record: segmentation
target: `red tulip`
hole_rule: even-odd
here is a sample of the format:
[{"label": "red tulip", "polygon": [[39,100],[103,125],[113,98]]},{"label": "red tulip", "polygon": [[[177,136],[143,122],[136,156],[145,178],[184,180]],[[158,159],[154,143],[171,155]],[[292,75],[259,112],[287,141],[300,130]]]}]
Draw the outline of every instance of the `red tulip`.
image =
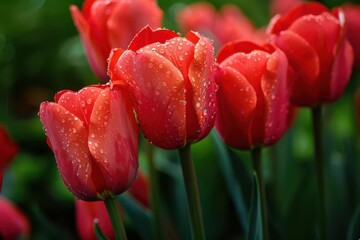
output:
[{"label": "red tulip", "polygon": [[287,129],[290,123],[292,110],[290,112],[289,93],[287,83],[287,70],[288,64],[285,54],[280,50],[269,45],[261,46],[248,42],[234,42],[226,45],[218,54],[217,59],[219,66],[215,76],[218,86],[218,93],[217,104],[218,108],[216,126],[217,131],[227,144],[234,148],[248,150],[258,146],[270,145],[278,141]]},{"label": "red tulip", "polygon": [[30,236],[30,226],[27,217],[23,214],[21,210],[16,207],[13,203],[2,197],[0,197],[0,239],[9,240],[27,238]]},{"label": "red tulip", "polygon": [[7,131],[4,126],[0,125],[0,190],[1,192],[2,182],[2,178],[3,172],[18,151],[18,147],[16,143],[11,139]]},{"label": "red tulip", "polygon": [[78,92],[62,91],[57,94],[54,102],[42,102],[39,114],[45,128],[48,139],[55,156],[60,173],[65,184],[76,197],[88,201],[104,199],[110,195],[115,195],[126,191],[131,185],[137,173],[138,165],[138,136],[139,132],[132,109],[128,103],[125,94],[117,89],[99,85],[84,88]]},{"label": "red tulip", "polygon": [[111,49],[116,47],[125,48],[138,31],[147,25],[156,28],[161,27],[162,17],[162,11],[157,5],[156,0],[86,0],[82,8],[82,13],[74,4],[70,8],[74,22],[81,36],[91,67],[100,80],[104,82],[108,81],[107,70],[107,60],[110,53]]},{"label": "red tulip", "polygon": [[[99,227],[101,231],[107,238],[111,239],[115,239],[114,233],[109,215],[108,214],[105,204],[103,201],[92,202],[88,202],[80,200],[75,200],[76,221],[77,231],[81,239],[86,240],[97,240],[94,229],[94,221],[98,222]],[[118,204],[119,211],[122,213],[120,206]]]},{"label": "red tulip", "polygon": [[213,48],[210,40],[198,34],[191,32],[183,38],[174,32],[163,29],[153,30],[149,26],[138,33],[125,52],[120,49],[114,50],[109,60],[109,74],[112,85],[119,85],[131,94],[135,102],[134,106],[140,126],[145,136],[157,146],[167,149],[183,148],[187,143],[192,143],[198,141],[207,135],[213,126],[216,109],[215,99],[216,95],[215,90],[216,86],[213,77],[213,67],[214,63]]},{"label": "red tulip", "polygon": [[354,66],[359,69],[360,67],[360,36],[359,32],[360,26],[360,4],[345,4],[343,7],[345,15],[346,21],[346,35],[353,48],[354,52]]},{"label": "red tulip", "polygon": [[271,41],[284,51],[288,58],[291,94],[291,100],[294,105],[314,107],[323,103],[334,101],[341,96],[349,80],[351,73],[353,58],[352,49],[344,34],[345,19],[341,10],[337,9],[330,11],[320,3],[313,2],[303,4],[293,9],[285,15],[274,17],[268,31],[272,34]]},{"label": "red tulip", "polygon": [[135,180],[132,185],[129,189],[128,192],[140,203],[146,208],[150,208],[150,197],[148,180],[146,176],[143,173],[139,172]]},{"label": "red tulip", "polygon": [[177,13],[177,21],[183,32],[196,31],[215,40],[216,43],[220,46],[228,42],[236,40],[252,40],[260,43],[264,41],[260,34],[258,32],[251,21],[246,17],[236,5],[230,4],[225,5],[217,12],[215,8],[210,3],[204,2],[200,2],[189,5]]}]

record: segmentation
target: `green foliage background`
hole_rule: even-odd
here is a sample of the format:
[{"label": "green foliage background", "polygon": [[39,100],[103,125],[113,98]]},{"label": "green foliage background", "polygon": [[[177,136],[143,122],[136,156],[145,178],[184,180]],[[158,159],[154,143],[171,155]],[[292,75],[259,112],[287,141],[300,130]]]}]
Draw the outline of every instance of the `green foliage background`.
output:
[{"label": "green foliage background", "polygon": [[[81,0],[0,0],[0,122],[8,127],[13,139],[19,143],[21,150],[7,170],[5,175],[2,194],[16,203],[28,216],[31,222],[33,239],[76,239],[73,197],[64,186],[57,170],[54,156],[46,145],[44,132],[37,115],[39,106],[42,101],[52,101],[55,92],[65,89],[77,90],[86,85],[98,83],[90,69],[77,32],[72,22],[69,10],[70,4],[83,5]],[[317,221],[316,186],[314,171],[310,110],[300,109],[293,127],[276,146],[265,150],[264,158],[271,231],[272,239],[318,239]],[[360,183],[359,136],[355,117],[354,94],[360,83],[360,75],[358,70],[353,75],[345,94],[340,100],[325,107],[324,122],[326,130],[324,134],[326,164],[327,202],[329,213],[330,239],[358,239],[360,235]],[[239,184],[227,185],[222,166],[222,160],[212,138],[208,137],[193,147],[193,154],[198,178],[207,238],[212,239],[242,239],[244,235],[235,210],[236,206],[230,192],[239,186],[244,197],[244,206],[247,210],[250,205],[251,186],[252,178],[248,153],[225,149],[230,156],[233,173]],[[182,239],[190,239],[181,174],[176,152],[156,150],[156,163],[160,174],[163,211],[168,219],[170,227],[168,231]],[[139,209],[126,197],[120,199],[127,213],[127,228],[131,239],[140,239],[147,235],[148,228],[143,227],[149,220],[149,214]],[[269,0],[233,0],[228,2],[238,5],[260,28],[269,22]],[[175,12],[183,5],[194,1],[178,1],[159,0],[158,2],[164,12],[164,26],[178,31],[174,17]],[[147,164],[145,152],[140,153],[141,168],[146,172]],[[323,2],[330,7],[345,3],[340,0],[328,0]],[[219,7],[225,2],[221,0],[212,0],[213,5]]]}]

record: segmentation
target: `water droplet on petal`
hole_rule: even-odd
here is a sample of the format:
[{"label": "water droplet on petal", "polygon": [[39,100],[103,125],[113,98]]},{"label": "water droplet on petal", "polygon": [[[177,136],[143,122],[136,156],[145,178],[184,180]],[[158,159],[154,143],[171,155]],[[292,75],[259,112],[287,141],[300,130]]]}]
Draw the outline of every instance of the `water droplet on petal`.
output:
[{"label": "water droplet on petal", "polygon": [[186,100],[180,100],[179,103],[183,105],[186,105],[187,101],[186,103]]}]

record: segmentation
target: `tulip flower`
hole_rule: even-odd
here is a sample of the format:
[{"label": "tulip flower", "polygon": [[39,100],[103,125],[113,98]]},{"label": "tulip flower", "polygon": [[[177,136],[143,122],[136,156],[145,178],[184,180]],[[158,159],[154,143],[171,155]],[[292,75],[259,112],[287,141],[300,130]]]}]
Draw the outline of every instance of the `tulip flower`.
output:
[{"label": "tulip flower", "polygon": [[261,147],[271,145],[278,141],[288,128],[292,118],[292,111],[289,98],[289,92],[287,80],[288,63],[285,54],[280,50],[270,45],[260,46],[251,42],[240,41],[227,44],[220,50],[217,56],[218,68],[215,75],[215,78],[218,85],[218,95],[217,102],[218,110],[216,124],[216,128],[225,143],[237,149],[246,150],[251,150],[252,159],[254,170],[258,176],[260,189],[261,211],[264,239],[267,239],[267,215],[264,184],[262,179],[261,162]]},{"label": "tulip flower", "polygon": [[217,56],[219,67],[215,76],[218,86],[218,96],[217,101],[218,111],[217,115],[216,128],[220,135],[228,145],[237,149],[250,150],[257,147],[266,146],[273,144],[278,141],[288,128],[292,113],[289,102],[289,91],[287,83],[287,71],[288,63],[285,54],[280,50],[268,45],[264,46],[260,46],[250,42],[246,42],[240,41],[227,44],[222,48]]},{"label": "tulip flower", "polygon": [[134,101],[134,107],[140,127],[150,142],[164,149],[179,149],[180,157],[188,200],[193,236],[197,239],[205,239],[195,172],[191,156],[190,148],[191,144],[200,140],[206,136],[214,125],[216,109],[215,93],[216,87],[213,73],[214,61],[212,41],[192,31],[183,38],[174,32],[164,29],[158,29],[154,31],[149,27],[145,27],[137,34],[130,44],[127,50],[114,49],[109,59],[109,75],[111,79],[111,85],[118,86],[130,93]]},{"label": "tulip flower", "polygon": [[345,17],[343,11],[337,8],[330,11],[324,5],[314,2],[302,4],[282,16],[277,16],[273,18],[269,28],[271,35],[271,41],[286,53],[289,61],[289,77],[291,92],[291,102],[297,106],[312,107],[312,115],[316,170],[319,194],[320,218],[321,239],[327,239],[327,218],[325,197],[324,168],[324,160],[322,146],[322,128],[321,105],[327,103],[337,100],[343,93],[348,83],[351,73],[353,61],[353,51],[349,42],[346,38]]},{"label": "tulip flower", "polygon": [[231,4],[227,4],[221,7],[221,9],[217,12],[215,8],[210,3],[204,2],[197,2],[189,5],[178,12],[176,18],[182,32],[197,31],[215,40],[217,46],[221,46],[228,42],[238,40],[251,40],[260,43],[265,41],[260,31],[258,31],[254,25],[242,12],[236,5]]},{"label": "tulip flower", "polygon": [[78,198],[87,201],[102,200],[125,191],[130,187],[136,176],[138,167],[138,137],[139,131],[132,110],[124,93],[115,88],[101,85],[86,87],[78,92],[64,90],[58,93],[55,98],[55,102],[43,102],[40,107],[40,118],[45,128],[49,143],[55,155],[56,161],[63,180],[68,189]]},{"label": "tulip flower", "polygon": [[345,14],[346,22],[346,35],[349,41],[353,48],[354,54],[354,65],[358,70],[360,67],[360,36],[358,32],[360,28],[360,4],[346,4],[342,6]]},{"label": "tulip flower", "polygon": [[133,96],[134,106],[141,129],[150,142],[164,149],[171,149],[182,148],[188,143],[193,143],[199,141],[207,135],[214,125],[216,108],[215,95],[215,84],[213,76],[213,67],[214,63],[213,48],[210,40],[193,32],[183,37],[169,30],[159,29],[154,31],[146,26],[132,41],[127,50],[117,49],[113,51],[109,60],[109,75],[111,79],[111,84],[115,86],[119,85]]},{"label": "tulip flower", "polygon": [[5,169],[9,164],[18,151],[18,147],[16,143],[11,139],[5,127],[1,125],[0,126],[0,190],[1,192],[2,182],[2,176]]},{"label": "tulip flower", "polygon": [[[104,235],[110,239],[115,239],[114,233],[108,213],[107,213],[105,204],[101,201],[94,202],[90,202],[79,200],[75,200],[76,221],[77,231],[81,239],[86,240],[97,240],[94,229],[94,223],[97,222],[101,231]],[[121,211],[120,205],[118,205],[118,210]]]},{"label": "tulip flower", "polygon": [[335,9],[330,11],[320,3],[313,2],[302,4],[282,16],[275,16],[269,26],[269,33],[271,33],[271,41],[286,53],[289,61],[291,98],[293,105],[313,107],[325,103],[334,101],[341,96],[349,80],[351,73],[353,58],[352,48],[345,35],[345,18],[343,12],[339,9]]},{"label": "tulip flower", "polygon": [[11,202],[3,197],[0,197],[0,238],[4,240],[23,239],[27,239],[30,235],[30,227],[29,222],[27,218],[22,211],[18,208]]},{"label": "tulip flower", "polygon": [[148,24],[155,29],[161,26],[163,12],[158,6],[155,0],[111,0],[107,1],[101,0],[86,0],[83,5],[81,12],[76,5],[72,5],[70,8],[73,20],[81,36],[88,58],[90,65],[94,72],[102,82],[108,81],[107,70],[107,60],[112,48],[118,47],[122,48],[126,48],[136,33]]}]

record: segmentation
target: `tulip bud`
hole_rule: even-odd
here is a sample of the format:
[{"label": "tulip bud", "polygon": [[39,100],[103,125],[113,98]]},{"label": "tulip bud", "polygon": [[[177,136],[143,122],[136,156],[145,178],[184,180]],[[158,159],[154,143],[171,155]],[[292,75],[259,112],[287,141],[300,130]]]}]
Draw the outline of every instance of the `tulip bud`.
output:
[{"label": "tulip bud", "polygon": [[343,12],[339,9],[335,9],[330,11],[320,3],[312,2],[302,4],[282,16],[275,16],[270,23],[268,31],[271,33],[271,41],[286,53],[289,63],[289,77],[291,92],[291,102],[297,106],[303,106],[314,107],[325,103],[334,101],[341,96],[349,80],[351,73],[353,61],[353,54],[351,46],[345,35],[345,18]]},{"label": "tulip bud", "polygon": [[216,128],[220,135],[228,145],[237,149],[249,150],[255,147],[273,144],[278,141],[290,125],[292,113],[289,101],[289,94],[287,82],[287,71],[288,63],[285,54],[280,50],[269,45],[265,46],[259,46],[253,43],[247,42],[234,42],[226,45],[219,52],[217,59],[219,66],[215,76],[219,88],[217,101],[218,111],[217,115]]},{"label": "tulip bud", "polygon": [[113,50],[109,60],[109,74],[112,85],[118,85],[131,94],[134,101],[134,106],[140,126],[145,136],[153,143],[161,148],[172,149],[184,147],[188,143],[197,142],[206,136],[214,125],[216,108],[216,87],[213,75],[214,58],[212,44],[210,40],[198,34],[192,32],[182,38],[174,32],[164,29],[153,30],[147,26],[137,34],[126,51],[119,49]]},{"label": "tulip bud", "polygon": [[99,0],[86,0],[80,12],[77,6],[72,5],[70,9],[74,22],[81,36],[88,58],[90,65],[94,72],[102,82],[108,82],[107,69],[107,60],[112,48],[126,48],[132,39],[139,30],[148,25],[154,28],[160,27],[162,20],[162,10],[157,5],[156,1],[152,0],[111,0],[107,1]]},{"label": "tulip bud", "polygon": [[27,217],[23,214],[21,210],[16,207],[13,203],[2,197],[0,197],[0,239],[6,240],[10,240],[23,238],[27,239],[30,235],[30,226]]},{"label": "tulip bud", "polygon": [[75,196],[83,200],[102,200],[111,195],[115,195],[126,191],[131,185],[137,173],[138,165],[138,142],[139,132],[132,109],[124,93],[115,88],[99,85],[84,88],[78,92],[62,91],[57,94],[54,102],[43,102],[40,107],[40,118],[45,128],[50,145],[55,155],[56,161],[64,183]]}]

